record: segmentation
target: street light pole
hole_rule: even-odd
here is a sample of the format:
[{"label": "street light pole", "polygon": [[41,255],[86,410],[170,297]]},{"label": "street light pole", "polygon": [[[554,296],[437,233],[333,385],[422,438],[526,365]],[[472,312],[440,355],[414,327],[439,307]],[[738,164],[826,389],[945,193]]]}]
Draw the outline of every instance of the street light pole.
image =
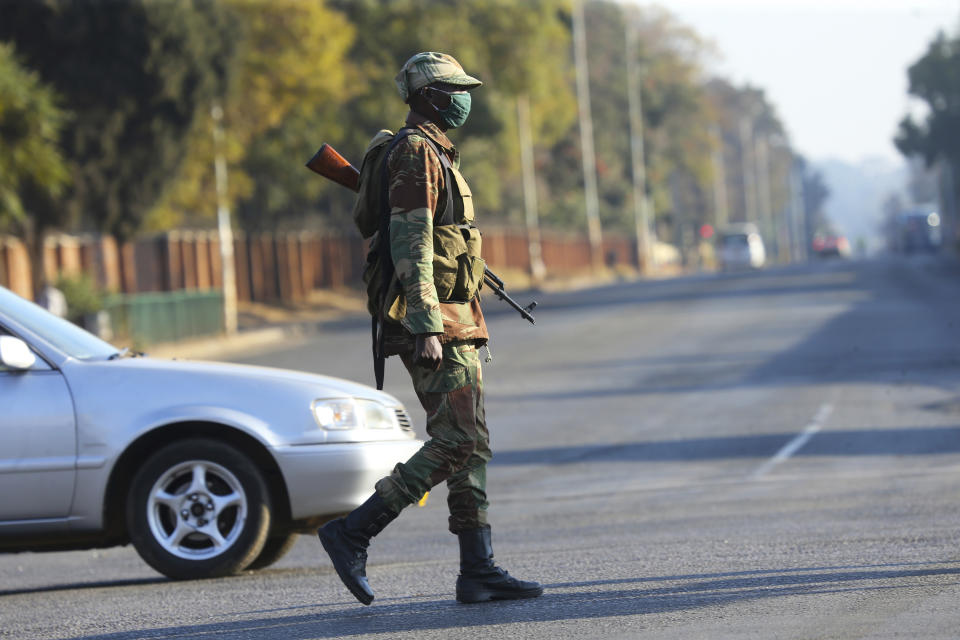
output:
[{"label": "street light pole", "polygon": [[237,308],[236,281],[234,265],[233,237],[227,191],[227,165],[223,150],[224,133],[222,124],[223,110],[219,103],[215,102],[210,110],[213,121],[213,131],[215,158],[214,162],[217,202],[218,234],[221,260],[222,286],[224,301],[224,329],[228,336],[237,332]]},{"label": "street light pole", "polygon": [[740,137],[742,184],[745,214],[746,222],[757,223],[755,188],[755,168],[752,161],[751,155],[753,144],[753,128],[751,120],[748,116],[740,116]]},{"label": "street light pole", "polygon": [[648,274],[653,266],[651,252],[650,233],[651,205],[646,193],[646,177],[643,134],[642,99],[638,77],[639,71],[636,64],[636,35],[634,29],[635,25],[631,19],[626,19],[625,24],[628,106],[629,113],[634,210],[635,228],[637,247],[637,266],[641,274]]},{"label": "street light pole", "polygon": [[716,147],[712,155],[713,172],[714,184],[713,183],[715,224],[718,229],[724,228],[729,223],[729,208],[727,200],[726,177],[724,154],[724,142],[723,135],[718,125],[714,124],[711,127],[711,134]]},{"label": "street light pole", "polygon": [[520,144],[523,181],[524,200],[530,265],[530,275],[534,282],[538,284],[545,278],[545,267],[542,256],[542,249],[539,225],[536,183],[530,116],[529,96],[525,94],[517,97],[518,132]]},{"label": "street light pole", "polygon": [[773,213],[773,208],[770,178],[770,159],[768,134],[754,135],[754,156],[756,168],[756,174],[758,201],[758,221],[760,225],[761,233],[767,243],[772,244],[776,249],[775,254],[778,261],[782,259],[781,248],[778,235],[777,222]]},{"label": "street light pole", "polygon": [[584,19],[583,0],[575,0],[573,4],[573,30],[580,133],[586,207],[587,228],[591,251],[591,259],[594,269],[598,270],[602,265],[602,235],[599,217],[599,205],[591,109],[590,105],[589,84]]}]

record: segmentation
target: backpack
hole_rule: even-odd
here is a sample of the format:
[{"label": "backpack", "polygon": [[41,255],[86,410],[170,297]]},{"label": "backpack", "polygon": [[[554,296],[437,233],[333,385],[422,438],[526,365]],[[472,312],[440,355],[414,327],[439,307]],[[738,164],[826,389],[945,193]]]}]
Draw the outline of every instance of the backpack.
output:
[{"label": "backpack", "polygon": [[[386,160],[396,143],[404,137],[385,129],[379,131],[373,138],[366,149],[361,166],[358,187],[358,197],[354,205],[353,216],[355,223],[363,238],[370,240],[362,277],[365,284],[367,295],[367,309],[374,318],[380,315],[387,304],[387,316],[398,322],[406,312],[402,300],[402,290],[393,274],[393,264],[390,258],[389,241],[389,210]],[[385,295],[385,287],[389,287],[392,295]]]},{"label": "backpack", "polygon": [[380,130],[369,143],[362,162],[358,184],[358,195],[353,214],[354,220],[363,238],[370,241],[362,276],[367,290],[367,307],[372,317],[371,326],[372,347],[377,390],[383,389],[385,363],[384,340],[384,323],[389,320],[397,322],[405,316],[406,308],[402,287],[396,276],[390,251],[389,228],[389,192],[387,158],[397,144],[416,129],[412,127],[404,127],[396,134],[388,130]]}]

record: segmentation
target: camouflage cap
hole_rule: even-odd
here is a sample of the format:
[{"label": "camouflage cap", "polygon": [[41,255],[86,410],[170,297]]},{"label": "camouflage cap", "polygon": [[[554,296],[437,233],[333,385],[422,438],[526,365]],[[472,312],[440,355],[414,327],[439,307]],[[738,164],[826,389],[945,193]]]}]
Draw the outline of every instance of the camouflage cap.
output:
[{"label": "camouflage cap", "polygon": [[398,90],[405,101],[417,90],[434,82],[443,82],[463,86],[469,89],[481,86],[482,82],[475,78],[466,74],[460,64],[451,55],[434,52],[423,52],[415,55],[406,62],[395,78]]}]

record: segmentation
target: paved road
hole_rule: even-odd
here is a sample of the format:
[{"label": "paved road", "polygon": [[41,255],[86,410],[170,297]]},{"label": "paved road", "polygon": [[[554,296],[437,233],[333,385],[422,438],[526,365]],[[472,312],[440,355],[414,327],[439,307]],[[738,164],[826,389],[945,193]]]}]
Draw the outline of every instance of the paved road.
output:
[{"label": "paved road", "polygon": [[[952,638],[960,636],[960,278],[958,264],[919,259],[840,262],[754,273],[628,284],[542,298],[536,329],[505,313],[490,314],[495,361],[484,370],[495,454],[488,480],[497,560],[516,575],[542,580],[548,591],[540,600],[463,606],[452,601],[458,556],[454,537],[445,532],[445,491],[438,487],[425,508],[411,508],[373,542],[369,573],[378,597],[373,606],[362,608],[344,591],[315,539],[304,537],[289,556],[269,570],[221,580],[174,583],[158,578],[129,549],[0,557],[0,637],[65,638],[472,638]],[[368,334],[364,324],[331,326],[320,334],[234,361],[320,371],[369,382]],[[410,406],[417,407],[398,362],[390,362],[386,386]]]}]

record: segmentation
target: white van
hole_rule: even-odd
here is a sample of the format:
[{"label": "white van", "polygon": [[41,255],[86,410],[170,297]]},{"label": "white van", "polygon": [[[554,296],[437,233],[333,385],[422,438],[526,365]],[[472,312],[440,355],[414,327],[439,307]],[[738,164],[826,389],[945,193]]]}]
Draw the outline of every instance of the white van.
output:
[{"label": "white van", "polygon": [[718,235],[718,253],[721,270],[726,271],[759,269],[764,266],[766,258],[764,243],[755,225],[748,223],[728,226]]}]

